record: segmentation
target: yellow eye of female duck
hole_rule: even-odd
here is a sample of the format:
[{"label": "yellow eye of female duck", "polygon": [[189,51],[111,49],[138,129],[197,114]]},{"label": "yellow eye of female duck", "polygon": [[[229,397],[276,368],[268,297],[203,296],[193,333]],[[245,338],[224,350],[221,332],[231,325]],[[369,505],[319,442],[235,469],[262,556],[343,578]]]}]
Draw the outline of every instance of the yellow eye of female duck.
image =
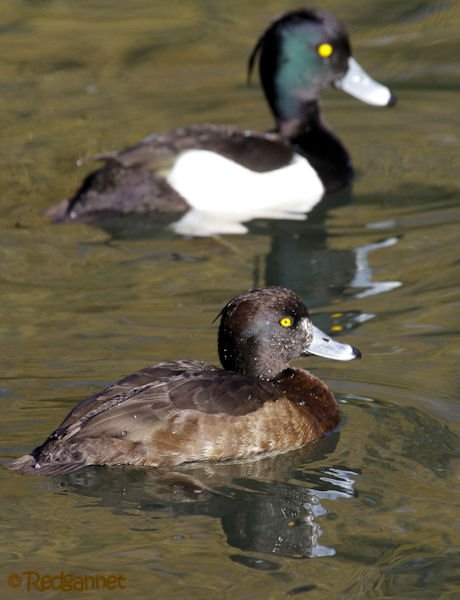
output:
[{"label": "yellow eye of female duck", "polygon": [[328,43],[323,43],[318,46],[317,51],[318,55],[322,57],[322,58],[326,58],[330,57],[333,53],[334,49],[332,45]]},{"label": "yellow eye of female duck", "polygon": [[293,322],[293,319],[290,317],[283,317],[279,322],[281,326],[285,327],[289,327],[292,326]]}]

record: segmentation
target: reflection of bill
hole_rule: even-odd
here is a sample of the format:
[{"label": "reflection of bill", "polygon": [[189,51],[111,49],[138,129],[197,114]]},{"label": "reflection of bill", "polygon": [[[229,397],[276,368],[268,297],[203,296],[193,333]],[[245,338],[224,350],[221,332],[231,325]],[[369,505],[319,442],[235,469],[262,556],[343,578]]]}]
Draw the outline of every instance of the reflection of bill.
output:
[{"label": "reflection of bill", "polygon": [[343,297],[350,289],[357,290],[352,296],[360,298],[385,292],[400,286],[400,282],[391,281],[385,282],[374,281],[374,273],[368,262],[368,255],[377,250],[384,249],[397,243],[397,238],[392,238],[354,248],[337,250],[329,248],[327,231],[323,223],[317,221],[313,223],[306,223],[295,226],[291,224],[272,224],[267,231],[271,236],[271,247],[266,259],[265,280],[264,285],[279,285],[296,290],[309,308],[333,303],[337,299],[343,301]]},{"label": "reflection of bill", "polygon": [[78,591],[107,590],[126,589],[125,583],[126,579],[123,575],[117,574],[112,574],[104,575],[100,574],[92,575],[80,575],[70,572],[61,571],[57,574],[41,574],[35,571],[24,571],[21,573],[13,573],[8,576],[7,583],[10,588],[17,589],[21,588],[27,592],[36,591],[43,592],[51,590],[58,591]]},{"label": "reflection of bill", "polygon": [[392,237],[383,241],[369,244],[359,247],[354,250],[356,258],[356,272],[354,277],[350,284],[351,288],[362,288],[362,291],[355,295],[356,298],[361,298],[386,292],[401,286],[401,282],[397,281],[373,281],[373,275],[367,259],[369,253],[373,251],[392,246],[398,242],[398,238]]}]

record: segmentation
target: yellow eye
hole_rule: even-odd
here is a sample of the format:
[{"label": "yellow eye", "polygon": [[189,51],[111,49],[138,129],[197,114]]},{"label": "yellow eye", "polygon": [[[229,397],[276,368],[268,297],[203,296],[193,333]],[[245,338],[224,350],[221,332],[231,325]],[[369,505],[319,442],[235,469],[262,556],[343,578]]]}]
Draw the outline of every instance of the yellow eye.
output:
[{"label": "yellow eye", "polygon": [[318,46],[317,51],[319,55],[323,58],[327,58],[331,56],[333,54],[334,50],[333,46],[328,43],[323,43]]},{"label": "yellow eye", "polygon": [[293,322],[293,319],[290,317],[283,317],[279,322],[281,326],[285,327],[289,327],[292,326]]}]

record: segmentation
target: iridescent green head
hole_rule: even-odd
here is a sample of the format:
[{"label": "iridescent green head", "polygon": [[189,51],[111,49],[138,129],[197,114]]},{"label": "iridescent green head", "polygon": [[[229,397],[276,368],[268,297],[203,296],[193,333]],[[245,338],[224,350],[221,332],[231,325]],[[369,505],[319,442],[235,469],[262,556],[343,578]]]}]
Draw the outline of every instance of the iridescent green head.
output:
[{"label": "iridescent green head", "polygon": [[[261,80],[267,99],[280,129],[282,123],[293,121],[300,123],[308,123],[312,103],[315,103],[323,90],[334,85],[341,88],[364,101],[379,105],[388,105],[394,99],[388,89],[372,80],[351,57],[351,48],[347,33],[343,25],[331,14],[325,11],[304,9],[289,12],[276,19],[262,35],[253,51],[249,60],[249,72],[251,72],[258,55]],[[360,70],[351,77],[347,75],[356,67]],[[358,81],[358,89],[353,89],[353,80]]]}]

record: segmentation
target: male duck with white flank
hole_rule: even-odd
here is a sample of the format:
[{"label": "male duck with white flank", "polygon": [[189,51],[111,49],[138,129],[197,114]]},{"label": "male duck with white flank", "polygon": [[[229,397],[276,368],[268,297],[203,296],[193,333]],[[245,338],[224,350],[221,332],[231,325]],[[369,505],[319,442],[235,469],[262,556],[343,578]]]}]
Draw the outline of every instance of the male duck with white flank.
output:
[{"label": "male duck with white flank", "polygon": [[263,453],[279,453],[300,447],[319,438],[336,427],[339,421],[338,404],[326,384],[306,370],[288,367],[291,361],[304,356],[313,355],[345,361],[360,357],[360,352],[352,346],[334,341],[313,325],[303,302],[293,291],[278,286],[242,292],[222,309],[218,337],[218,350],[223,369],[198,360],[183,360],[160,363],[130,375],[77,405],[41,446],[10,464],[10,468],[21,472],[48,475],[70,472],[87,465],[130,465],[166,468],[189,462],[206,461],[242,460]]},{"label": "male duck with white flank", "polygon": [[378,106],[391,106],[396,100],[388,88],[372,80],[352,57],[349,39],[344,26],[331,14],[325,11],[301,9],[288,12],[274,20],[258,41],[249,59],[249,75],[258,59],[261,82],[276,123],[274,131],[266,134],[207,124],[189,126],[149,136],[133,147],[98,158],[105,161],[105,165],[88,175],[75,195],[48,212],[57,220],[78,220],[94,222],[105,216],[117,214],[145,214],[154,212],[183,213],[192,208],[196,211],[218,215],[238,214],[241,220],[267,216],[282,217],[310,211],[326,192],[333,192],[349,184],[353,176],[351,161],[343,145],[323,122],[318,101],[321,92],[332,86],[343,90],[365,102]]}]

